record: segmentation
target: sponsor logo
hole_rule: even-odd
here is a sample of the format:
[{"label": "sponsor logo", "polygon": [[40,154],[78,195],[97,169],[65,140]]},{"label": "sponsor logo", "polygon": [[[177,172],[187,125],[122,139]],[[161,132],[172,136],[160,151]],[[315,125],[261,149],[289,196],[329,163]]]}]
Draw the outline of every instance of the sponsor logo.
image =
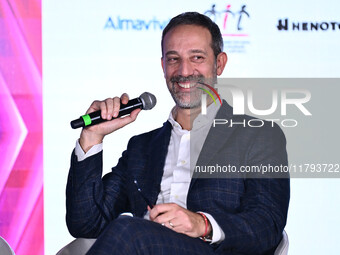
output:
[{"label": "sponsor logo", "polygon": [[162,31],[167,24],[168,24],[169,20],[161,20],[154,17],[150,19],[141,19],[123,18],[119,16],[113,17],[109,16],[104,26],[104,29],[108,29],[118,31],[152,31],[150,30],[157,31]]},{"label": "sponsor logo", "polygon": [[218,24],[224,37],[231,36],[241,37],[244,36],[248,36],[245,23],[245,19],[249,19],[250,15],[245,4],[238,6],[233,6],[230,4],[226,4],[224,8],[217,10],[216,4],[213,4],[210,9],[204,12],[204,14],[211,18],[216,24]]},{"label": "sponsor logo", "polygon": [[278,22],[277,29],[280,31],[287,31],[291,30],[292,31],[340,31],[340,22],[329,21],[315,22],[303,22],[291,21],[287,18],[285,19],[280,19]]},{"label": "sponsor logo", "polygon": [[227,4],[217,6],[217,4],[212,4],[210,8],[204,11],[203,13],[212,19],[219,27],[221,31],[222,36],[224,39],[224,50],[228,53],[245,53],[248,45],[250,44],[249,35],[249,31],[248,26],[251,16],[248,6],[245,4],[233,4],[225,3]]}]

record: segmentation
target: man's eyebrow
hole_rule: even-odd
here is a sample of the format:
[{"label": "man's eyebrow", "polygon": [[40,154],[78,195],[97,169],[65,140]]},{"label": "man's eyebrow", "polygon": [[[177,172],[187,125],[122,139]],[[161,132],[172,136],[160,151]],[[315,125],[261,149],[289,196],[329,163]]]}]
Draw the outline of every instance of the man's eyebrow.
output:
[{"label": "man's eyebrow", "polygon": [[[189,51],[192,55],[194,53],[198,53],[202,54],[207,55],[207,52],[203,50],[199,49],[193,49]],[[171,51],[166,52],[165,56],[166,54],[166,56],[171,55],[178,55],[178,52],[174,50],[169,50]]]},{"label": "man's eyebrow", "polygon": [[203,50],[198,49],[194,49],[189,51],[191,52],[189,53],[200,53],[206,55],[207,55],[207,52]]},{"label": "man's eyebrow", "polygon": [[168,53],[167,51],[165,55],[167,56],[170,55],[178,55],[177,51],[168,51]]}]

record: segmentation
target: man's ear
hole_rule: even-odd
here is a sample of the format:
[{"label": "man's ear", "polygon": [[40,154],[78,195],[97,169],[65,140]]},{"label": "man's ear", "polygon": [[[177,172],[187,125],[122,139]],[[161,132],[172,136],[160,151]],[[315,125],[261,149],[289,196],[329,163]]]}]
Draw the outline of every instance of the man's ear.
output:
[{"label": "man's ear", "polygon": [[227,62],[228,58],[226,53],[224,52],[222,52],[218,54],[216,61],[216,65],[217,67],[216,72],[219,77],[222,74]]}]

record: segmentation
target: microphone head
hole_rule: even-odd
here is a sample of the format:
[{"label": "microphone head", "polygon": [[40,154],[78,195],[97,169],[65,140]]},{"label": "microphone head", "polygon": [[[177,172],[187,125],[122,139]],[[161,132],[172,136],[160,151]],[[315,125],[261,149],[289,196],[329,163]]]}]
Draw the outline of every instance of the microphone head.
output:
[{"label": "microphone head", "polygon": [[145,92],[141,94],[139,98],[141,99],[143,105],[143,109],[145,110],[149,110],[153,108],[155,106],[157,101],[155,96],[152,94],[148,92]]}]

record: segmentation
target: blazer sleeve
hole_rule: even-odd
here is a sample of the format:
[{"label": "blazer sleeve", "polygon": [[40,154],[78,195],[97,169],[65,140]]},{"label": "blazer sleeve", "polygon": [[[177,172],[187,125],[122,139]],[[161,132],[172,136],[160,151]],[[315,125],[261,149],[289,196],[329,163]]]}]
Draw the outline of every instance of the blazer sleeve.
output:
[{"label": "blazer sleeve", "polygon": [[79,162],[73,150],[71,158],[71,163],[66,190],[66,221],[70,234],[75,237],[96,238],[110,221],[118,216],[121,212],[128,211],[126,191],[125,192],[124,183],[126,176],[127,153],[125,150],[116,167],[113,168],[111,172],[102,178],[102,152],[96,154]]},{"label": "blazer sleeve", "polygon": [[[241,205],[239,209],[236,213],[221,212],[217,213],[211,213],[214,218],[222,228],[225,234],[225,240],[219,245],[218,250],[247,254],[272,254],[282,237],[282,233],[286,223],[290,193],[290,182],[288,173],[280,173],[279,175],[261,174],[244,179],[245,193],[241,200]],[[282,167],[287,166],[286,140],[282,130],[277,126],[272,127],[261,128],[253,140],[252,145],[249,147],[246,161],[248,166],[256,166],[261,168],[263,166],[271,166]]]}]

